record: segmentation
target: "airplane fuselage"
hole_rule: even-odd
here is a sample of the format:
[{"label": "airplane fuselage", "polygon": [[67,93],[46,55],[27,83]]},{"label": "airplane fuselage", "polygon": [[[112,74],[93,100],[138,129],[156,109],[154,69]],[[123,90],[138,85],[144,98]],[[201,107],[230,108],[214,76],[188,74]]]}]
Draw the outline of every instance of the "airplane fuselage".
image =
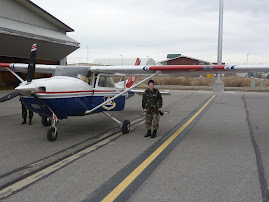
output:
[{"label": "airplane fuselage", "polygon": [[[124,89],[119,89],[112,87],[99,87],[101,86],[94,87],[88,83],[80,79],[71,77],[63,76],[54,76],[54,77],[42,79],[32,80],[31,85],[31,91],[34,85],[35,87],[35,93],[56,115],[59,119],[63,119],[69,116],[81,116],[85,115],[85,112],[97,106],[105,101],[110,98],[120,93]],[[19,91],[25,94],[20,96],[27,108],[41,116],[50,116],[42,108],[36,99],[35,99],[30,95],[29,91],[24,92],[21,90]],[[124,109],[125,102],[127,95],[123,95],[108,103],[102,107],[93,112],[95,113],[106,111],[120,111]]]}]

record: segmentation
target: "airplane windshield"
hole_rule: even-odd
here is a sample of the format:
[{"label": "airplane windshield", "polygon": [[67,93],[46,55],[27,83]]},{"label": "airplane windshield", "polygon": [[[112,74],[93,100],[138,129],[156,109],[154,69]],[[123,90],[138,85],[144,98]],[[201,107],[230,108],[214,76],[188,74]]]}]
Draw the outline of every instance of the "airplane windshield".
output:
[{"label": "airplane windshield", "polygon": [[76,66],[77,67],[71,66],[73,67],[66,66],[62,67],[64,66],[59,66],[58,68],[57,66],[54,76],[65,76],[77,78],[82,75],[82,76],[87,77],[89,72],[89,71],[88,67],[84,67]]}]

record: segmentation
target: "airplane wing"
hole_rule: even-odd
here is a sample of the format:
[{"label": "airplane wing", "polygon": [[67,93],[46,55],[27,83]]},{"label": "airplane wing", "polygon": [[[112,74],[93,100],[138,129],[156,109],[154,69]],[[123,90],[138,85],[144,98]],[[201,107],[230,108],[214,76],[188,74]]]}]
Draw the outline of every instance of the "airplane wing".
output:
[{"label": "airplane wing", "polygon": [[[0,71],[8,71],[8,69],[13,71],[16,72],[21,72],[26,73],[28,69],[28,64],[18,63],[0,63]],[[53,74],[58,65],[48,65],[36,64],[35,69],[36,69],[35,72],[38,73]]]},{"label": "airplane wing", "polygon": [[92,66],[90,69],[91,71],[101,73],[106,73],[113,74],[118,73],[136,75],[154,74],[154,73],[158,72],[158,75],[166,74],[167,75],[179,75],[185,73],[226,73],[249,72],[269,72],[269,65],[161,65],[159,66]]},{"label": "airplane wing", "polygon": [[116,73],[135,75],[141,75],[150,74],[147,78],[135,84],[113,97],[109,99],[92,109],[85,112],[85,115],[91,114],[96,110],[109,102],[126,93],[127,92],[131,91],[135,92],[134,88],[139,85],[155,76],[164,74],[165,75],[175,75],[185,73],[223,73],[246,72],[269,72],[269,65],[234,65],[230,66],[224,65],[164,65],[160,66],[94,66],[90,68],[91,71],[99,73],[115,74]]},{"label": "airplane wing", "polygon": [[[169,65],[151,66],[147,65],[145,66],[95,66],[89,67],[89,70],[97,73],[101,73],[116,74],[114,73],[133,75],[140,75],[153,74],[158,72],[158,75],[179,75],[189,73],[226,73],[249,72],[269,72],[269,65]],[[27,72],[28,64],[16,63],[0,63],[0,71],[6,71],[9,69],[15,72]],[[48,65],[36,64],[36,73],[54,73],[56,68],[61,65]],[[75,68],[78,66],[67,66],[70,68]]]}]

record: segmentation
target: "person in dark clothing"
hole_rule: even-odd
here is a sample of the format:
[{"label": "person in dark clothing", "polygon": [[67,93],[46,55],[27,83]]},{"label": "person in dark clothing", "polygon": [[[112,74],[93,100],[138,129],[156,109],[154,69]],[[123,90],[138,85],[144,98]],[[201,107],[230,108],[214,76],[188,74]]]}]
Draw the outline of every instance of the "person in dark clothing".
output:
[{"label": "person in dark clothing", "polygon": [[[157,130],[159,126],[159,122],[160,116],[159,112],[161,112],[162,108],[163,100],[162,102],[162,97],[159,91],[157,91],[159,90],[154,88],[154,82],[153,80],[149,80],[148,85],[149,88],[147,89],[143,95],[142,103],[142,107],[143,109],[146,113],[146,124],[147,134],[144,135],[144,137],[148,137],[151,136],[151,138],[155,138],[157,135]],[[151,130],[153,127],[153,132],[151,135]]]},{"label": "person in dark clothing", "polygon": [[[20,124],[26,124],[27,114],[27,109],[21,99],[20,99],[22,107],[22,114],[23,122]],[[33,112],[32,111],[28,109],[29,113],[29,125],[32,125]]]}]

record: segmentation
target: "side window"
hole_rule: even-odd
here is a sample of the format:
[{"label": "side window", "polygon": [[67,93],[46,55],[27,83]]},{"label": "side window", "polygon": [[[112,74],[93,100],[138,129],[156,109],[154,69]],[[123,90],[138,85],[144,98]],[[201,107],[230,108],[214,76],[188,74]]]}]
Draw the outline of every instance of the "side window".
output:
[{"label": "side window", "polygon": [[98,82],[98,86],[101,87],[115,88],[114,87],[114,83],[112,79],[110,78],[112,77],[101,75],[100,76]]}]

